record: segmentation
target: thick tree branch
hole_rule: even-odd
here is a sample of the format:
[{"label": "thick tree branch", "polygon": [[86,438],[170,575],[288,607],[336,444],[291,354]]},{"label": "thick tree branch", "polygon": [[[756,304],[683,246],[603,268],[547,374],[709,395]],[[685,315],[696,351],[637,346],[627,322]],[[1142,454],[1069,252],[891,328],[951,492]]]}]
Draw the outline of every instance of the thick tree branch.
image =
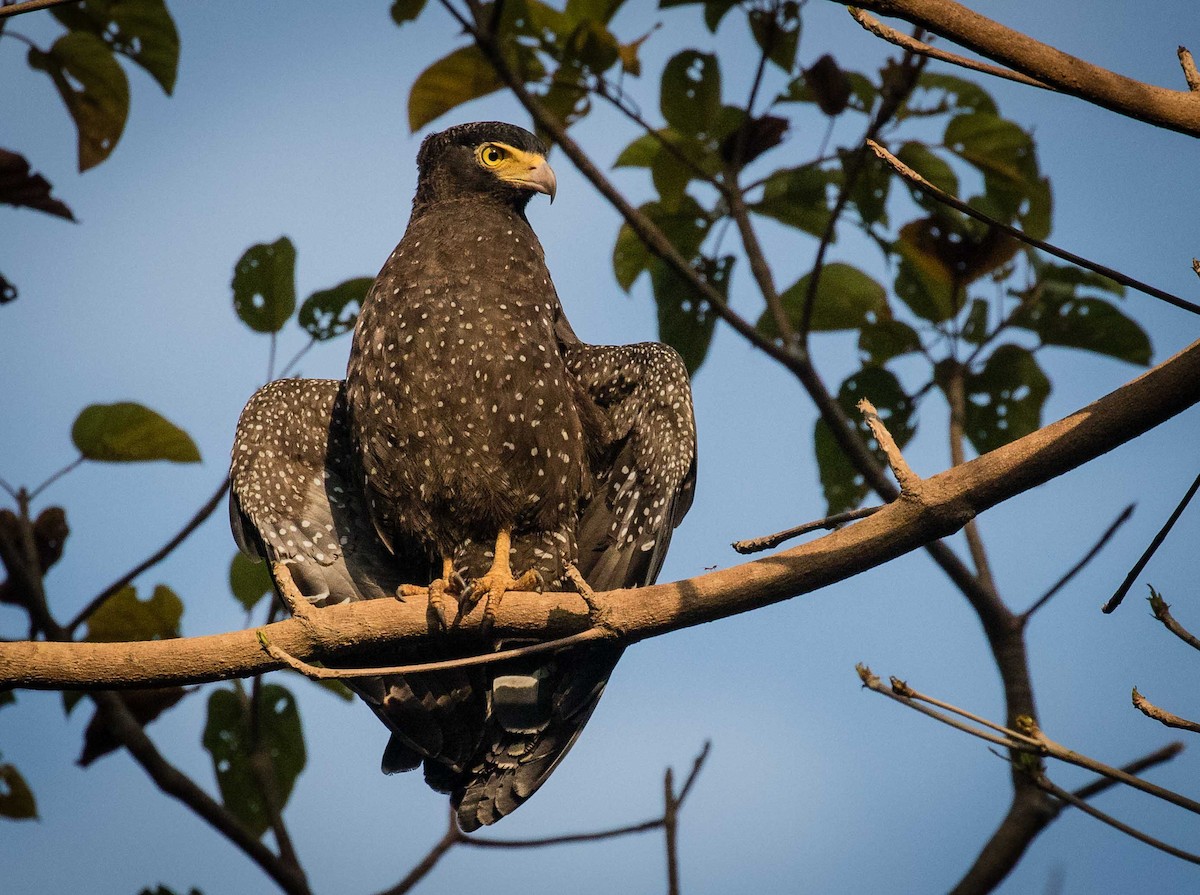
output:
[{"label": "thick tree branch", "polygon": [[[862,521],[777,555],[679,582],[597,595],[605,607],[607,626],[631,642],[757,608],[825,587],[955,532],[978,513],[1052,479],[1128,441],[1200,401],[1200,341],[1122,387],[1064,419],[962,465],[923,480],[915,490]],[[209,681],[265,672],[281,666],[261,649],[255,629],[203,637],[133,643],[71,643],[23,642],[0,644],[0,683],[31,688],[109,688]],[[424,605],[377,600],[322,609],[317,626],[295,618],[263,628],[270,640],[295,657],[332,656],[354,648],[426,639],[430,633]],[[580,595],[511,594],[500,607],[495,624],[496,635],[554,638],[592,628],[590,611]],[[483,613],[478,609],[446,636],[457,639],[477,637]],[[1007,612],[1006,627],[1020,626]]]},{"label": "thick tree branch", "polygon": [[833,0],[844,5],[864,8],[879,14],[898,17],[948,39],[983,56],[1044,83],[1055,89],[1140,121],[1194,136],[1200,136],[1200,94],[1189,91],[1176,91],[1133,80],[1068,54],[994,21],[950,0]]}]

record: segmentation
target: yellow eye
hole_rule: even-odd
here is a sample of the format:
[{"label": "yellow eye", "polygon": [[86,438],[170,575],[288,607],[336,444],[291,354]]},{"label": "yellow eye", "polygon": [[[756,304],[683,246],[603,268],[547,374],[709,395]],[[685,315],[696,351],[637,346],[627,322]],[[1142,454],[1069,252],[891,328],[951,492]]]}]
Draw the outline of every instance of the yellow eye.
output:
[{"label": "yellow eye", "polygon": [[490,166],[497,166],[505,157],[504,151],[495,146],[485,146],[481,153],[481,158],[484,164]]}]

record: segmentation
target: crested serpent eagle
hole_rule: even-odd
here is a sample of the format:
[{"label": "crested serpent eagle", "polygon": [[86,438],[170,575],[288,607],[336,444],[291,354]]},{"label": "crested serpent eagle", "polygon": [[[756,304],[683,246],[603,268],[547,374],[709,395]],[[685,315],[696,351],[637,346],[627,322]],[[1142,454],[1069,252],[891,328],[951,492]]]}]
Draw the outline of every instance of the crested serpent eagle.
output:
[{"label": "crested serpent eagle", "polygon": [[[418,185],[409,226],[366,296],[355,330],[346,380],[283,380],[259,389],[242,412],[233,449],[231,515],[236,540],[248,555],[286,563],[301,592],[317,606],[395,595],[428,594],[432,616],[444,624],[442,597],[452,593],[466,612],[483,600],[489,618],[506,590],[563,589],[572,563],[596,592],[653,583],[674,529],[691,505],[696,469],[695,432],[687,370],[674,350],[656,343],[599,347],[579,342],[564,315],[524,207],[536,192],[554,196],[556,181],[537,137],[508,123],[484,122],[459,126],[425,138],[418,155]],[[433,673],[348,680],[392,732],[382,766],[388,773],[423,766],[430,786],[450,794],[461,828],[470,831],[510,813],[544,782],[583,729],[623,649],[606,644],[581,646],[516,661]],[[392,664],[454,655],[433,623],[425,645],[356,658],[356,664]]]}]

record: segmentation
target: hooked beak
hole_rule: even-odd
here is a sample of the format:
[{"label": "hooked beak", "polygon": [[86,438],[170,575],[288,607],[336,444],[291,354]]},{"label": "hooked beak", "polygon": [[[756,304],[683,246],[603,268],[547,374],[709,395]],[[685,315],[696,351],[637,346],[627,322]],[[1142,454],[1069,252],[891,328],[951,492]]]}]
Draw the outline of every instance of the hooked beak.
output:
[{"label": "hooked beak", "polygon": [[517,182],[531,189],[549,196],[552,204],[556,194],[556,177],[553,170],[545,159],[538,155],[529,169]]}]

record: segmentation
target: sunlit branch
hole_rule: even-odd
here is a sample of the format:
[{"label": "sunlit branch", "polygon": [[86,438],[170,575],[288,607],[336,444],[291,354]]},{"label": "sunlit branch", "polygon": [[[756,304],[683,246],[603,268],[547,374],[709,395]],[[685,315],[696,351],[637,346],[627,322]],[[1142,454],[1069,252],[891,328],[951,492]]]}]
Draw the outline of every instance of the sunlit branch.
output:
[{"label": "sunlit branch", "polygon": [[1200,724],[1189,720],[1158,707],[1147,699],[1134,687],[1132,693],[1132,702],[1135,708],[1151,719],[1158,721],[1168,727],[1185,730],[1195,733],[1200,733]]},{"label": "sunlit branch", "polygon": [[803,524],[766,536],[733,542],[731,546],[739,553],[746,555],[773,548],[786,541],[818,530],[833,530],[846,523],[867,517],[882,509],[882,504],[848,511]]}]

